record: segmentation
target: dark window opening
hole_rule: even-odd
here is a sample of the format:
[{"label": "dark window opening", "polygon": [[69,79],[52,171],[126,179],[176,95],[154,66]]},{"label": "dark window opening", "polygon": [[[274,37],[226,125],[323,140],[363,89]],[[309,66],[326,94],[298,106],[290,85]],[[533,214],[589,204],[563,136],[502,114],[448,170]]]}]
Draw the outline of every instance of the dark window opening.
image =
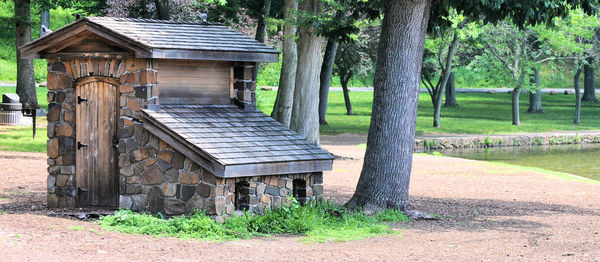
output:
[{"label": "dark window opening", "polygon": [[294,180],[293,181],[293,189],[292,194],[293,192],[293,196],[301,205],[305,205],[307,199],[306,194],[306,181],[302,179],[296,179]]},{"label": "dark window opening", "polygon": [[235,190],[235,209],[238,210],[249,210],[250,197],[251,189],[248,181],[240,181],[240,182],[236,183]]}]

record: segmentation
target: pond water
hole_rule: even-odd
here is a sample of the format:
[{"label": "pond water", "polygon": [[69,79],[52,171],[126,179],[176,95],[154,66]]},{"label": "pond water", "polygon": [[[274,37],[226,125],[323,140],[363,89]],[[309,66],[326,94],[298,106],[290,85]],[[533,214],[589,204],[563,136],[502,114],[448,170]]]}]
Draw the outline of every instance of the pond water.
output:
[{"label": "pond water", "polygon": [[573,145],[556,145],[552,146],[510,147],[484,148],[461,150],[447,150],[440,152],[445,156],[496,162],[503,162],[516,165],[536,167],[566,173],[577,175],[597,180],[600,180],[600,146],[592,144],[575,144]]}]

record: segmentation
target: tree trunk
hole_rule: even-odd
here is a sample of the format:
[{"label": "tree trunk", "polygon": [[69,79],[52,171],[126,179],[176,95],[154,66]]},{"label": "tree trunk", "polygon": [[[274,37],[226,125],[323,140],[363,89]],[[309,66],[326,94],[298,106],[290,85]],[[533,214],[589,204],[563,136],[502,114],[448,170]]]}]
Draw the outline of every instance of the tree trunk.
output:
[{"label": "tree trunk", "polygon": [[582,71],[582,67],[581,65],[577,65],[577,69],[574,75],[574,88],[576,101],[575,106],[574,120],[574,124],[580,124],[580,120],[581,102],[581,98],[579,82],[580,75]]},{"label": "tree trunk", "polygon": [[434,112],[433,127],[440,128],[441,109],[443,96],[450,77],[452,74],[452,64],[453,56],[456,47],[458,43],[458,32],[454,32],[453,39],[448,48],[448,52],[447,54],[445,67],[443,70],[443,74],[440,79],[442,85],[436,90],[434,89],[435,93],[435,97],[433,99]]},{"label": "tree trunk", "polygon": [[385,208],[405,209],[409,204],[409,187],[416,122],[422,59],[427,26],[430,12],[431,0],[424,1],[385,1],[386,5],[378,49],[378,57],[374,81],[374,95],[372,113],[365,157],[362,170],[355,193],[346,206],[350,208],[362,207],[367,214]]},{"label": "tree trunk", "polygon": [[50,16],[49,9],[47,6],[43,6],[41,11],[40,24],[39,36],[40,38],[47,34],[42,30],[42,26],[44,26],[49,29],[50,29]]},{"label": "tree trunk", "polygon": [[169,20],[170,18],[169,5],[169,1],[167,0],[155,0],[155,5],[158,19],[163,20]]},{"label": "tree trunk", "polygon": [[[314,27],[308,26],[299,29],[298,60],[291,121],[290,128],[295,131],[300,135],[305,137],[309,142],[319,145],[319,124],[318,120],[319,86],[319,66],[321,62],[321,45],[324,39],[318,35]],[[308,13],[318,16],[320,12],[320,4],[319,0],[304,0],[301,4],[301,10]]]},{"label": "tree trunk", "polygon": [[332,77],[333,68],[337,50],[339,44],[337,39],[331,38],[328,41],[325,52],[321,69],[320,76],[319,108],[319,124],[327,124],[326,119],[326,114],[328,103],[328,95]]},{"label": "tree trunk", "polygon": [[[283,52],[282,65],[277,96],[271,116],[272,117],[287,127],[289,127],[291,118],[296,74],[298,60],[297,53],[297,45],[295,41],[296,31],[296,26],[292,23],[286,23],[284,27],[284,34],[282,52]],[[293,18],[298,8],[298,2],[295,0],[285,0],[284,5],[284,19],[287,20]]]},{"label": "tree trunk", "polygon": [[536,88],[534,93],[529,92],[529,107],[527,112],[530,113],[543,113],[541,97],[540,81],[540,77],[539,70],[536,68],[532,68],[534,75],[532,79],[529,81],[534,84],[535,84]]},{"label": "tree trunk", "polygon": [[455,76],[454,72],[451,72],[449,78],[448,83],[446,86],[445,104],[443,105],[446,107],[455,107],[459,105],[456,101],[455,88]]},{"label": "tree trunk", "polygon": [[348,84],[348,83],[351,78],[351,76],[345,76],[347,77],[340,76],[343,93],[345,102],[345,104],[347,111],[347,115],[354,115],[349,95]]},{"label": "tree trunk", "polygon": [[32,39],[30,17],[30,0],[15,0],[15,20],[17,55],[17,80],[16,93],[20,96],[20,101],[23,105],[23,108],[29,109],[33,109],[38,107],[35,85],[33,62],[32,59],[23,59],[18,49],[17,48],[33,40]]},{"label": "tree trunk", "polygon": [[512,94],[512,124],[515,125],[521,125],[520,120],[519,100],[520,96],[521,89],[523,85],[525,78],[526,72],[524,68],[522,68],[521,71],[519,78],[519,81],[516,88],[513,89]]},{"label": "tree trunk", "polygon": [[596,98],[595,91],[595,84],[594,69],[591,64],[593,61],[593,59],[588,59],[588,64],[584,65],[584,93],[582,99],[582,101],[593,102],[598,102],[598,99]]},{"label": "tree trunk", "polygon": [[269,15],[271,6],[271,0],[262,0],[262,5],[261,10],[259,16],[257,20],[257,29],[255,37],[256,40],[260,42],[264,43],[266,39],[266,19]]}]

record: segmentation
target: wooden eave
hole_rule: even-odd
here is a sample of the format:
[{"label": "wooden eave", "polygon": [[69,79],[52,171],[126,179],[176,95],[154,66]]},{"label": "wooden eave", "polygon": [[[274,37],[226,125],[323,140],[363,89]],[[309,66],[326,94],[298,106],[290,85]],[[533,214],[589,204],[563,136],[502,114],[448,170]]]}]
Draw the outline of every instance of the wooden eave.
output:
[{"label": "wooden eave", "polygon": [[[78,35],[87,31],[114,43],[119,46],[134,53],[136,57],[148,57],[152,51],[152,48],[139,42],[117,33],[109,29],[94,23],[84,18],[57,30],[44,37],[35,40],[20,47],[19,48],[22,56],[26,58],[45,58],[52,55],[60,53],[60,50],[50,51],[53,47],[58,47],[61,49],[71,46],[85,39],[76,39]],[[73,41],[73,44],[64,43],[69,40]]]},{"label": "wooden eave", "polygon": [[[96,57],[103,56],[102,52],[92,52],[72,54],[66,53],[61,53],[60,50],[50,50],[53,48],[60,47],[65,48],[76,44],[85,38],[78,39],[77,36],[85,31],[90,32],[111,42],[130,52],[119,54],[110,54],[110,56],[124,56],[132,53],[137,58],[176,59],[218,61],[261,62],[277,62],[279,57],[279,52],[248,52],[220,51],[188,49],[158,48],[145,44],[143,40],[131,38],[102,25],[93,22],[86,18],[83,18],[75,22],[59,29],[44,37],[37,39],[18,48],[24,58],[44,58],[56,56],[89,56]],[[65,43],[65,41],[71,41],[72,43]]]},{"label": "wooden eave", "polygon": [[144,122],[143,127],[157,137],[173,147],[176,150],[213,174],[218,177],[225,178],[255,176],[278,175],[300,173],[319,172],[332,169],[333,159],[322,160],[290,161],[242,164],[232,164],[226,165],[205,151],[189,142],[178,134],[174,132],[157,121],[150,116],[146,112],[142,111]]}]

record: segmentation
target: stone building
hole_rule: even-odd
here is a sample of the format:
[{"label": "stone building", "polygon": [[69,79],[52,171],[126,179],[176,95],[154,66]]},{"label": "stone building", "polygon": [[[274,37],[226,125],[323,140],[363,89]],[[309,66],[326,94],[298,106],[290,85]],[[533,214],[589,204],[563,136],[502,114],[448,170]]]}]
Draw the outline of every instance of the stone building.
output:
[{"label": "stone building", "polygon": [[171,215],[188,213],[196,209],[203,209],[220,220],[238,210],[249,210],[260,214],[265,208],[277,207],[289,201],[288,196],[293,195],[301,201],[320,197],[323,191],[322,172],[331,169],[333,158],[331,154],[301,137],[256,109],[255,84],[251,74],[257,62],[276,62],[279,54],[276,50],[216,23],[200,23],[100,17],[89,17],[80,19],[39,39],[20,47],[23,56],[47,59],[48,65],[48,173],[48,206],[52,208],[87,207],[123,208],[138,211],[162,212]]}]

